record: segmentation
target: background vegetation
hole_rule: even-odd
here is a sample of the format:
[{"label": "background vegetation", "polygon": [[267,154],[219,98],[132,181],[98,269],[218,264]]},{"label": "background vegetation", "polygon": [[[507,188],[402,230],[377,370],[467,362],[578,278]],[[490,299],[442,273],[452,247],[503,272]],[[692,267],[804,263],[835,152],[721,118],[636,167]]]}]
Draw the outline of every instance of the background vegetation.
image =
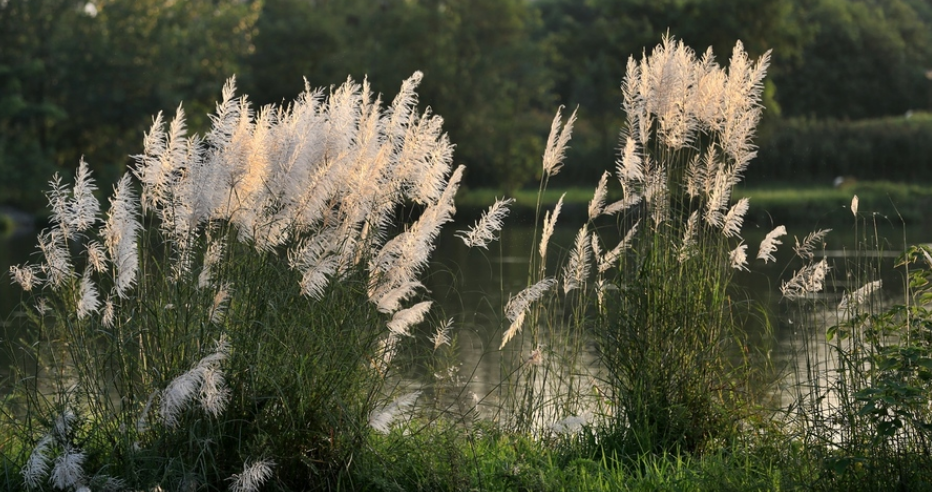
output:
[{"label": "background vegetation", "polygon": [[[106,189],[123,172],[153,114],[174,109],[181,100],[192,115],[206,115],[226,78],[234,73],[257,104],[279,103],[303,89],[304,76],[312,86],[326,86],[351,75],[358,80],[369,75],[377,92],[387,93],[417,69],[425,73],[419,101],[445,117],[445,129],[457,145],[456,162],[468,165],[467,185],[513,190],[537,182],[535,171],[553,108],[560,104],[580,110],[571,157],[577,164],[564,177],[568,184],[593,182],[616,153],[622,121],[620,84],[628,55],[639,54],[668,31],[694,47],[712,46],[723,61],[738,38],[752,57],[773,48],[774,58],[764,97],[767,106],[756,176],[828,181],[838,175],[873,178],[882,171],[894,178],[930,180],[924,170],[930,133],[928,117],[903,120],[907,111],[929,110],[932,103],[932,7],[923,0],[484,0],[236,0],[173,2],[154,0],[7,0],[0,2],[0,174],[0,201],[30,210],[41,209],[44,182],[56,168],[72,170],[83,154]],[[204,130],[207,120],[190,120],[192,130]]]}]

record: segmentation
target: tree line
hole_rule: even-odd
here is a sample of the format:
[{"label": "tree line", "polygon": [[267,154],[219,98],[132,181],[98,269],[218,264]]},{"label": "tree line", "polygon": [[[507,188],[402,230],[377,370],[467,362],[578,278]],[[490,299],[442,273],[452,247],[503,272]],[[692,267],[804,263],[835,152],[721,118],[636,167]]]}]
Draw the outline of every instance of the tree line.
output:
[{"label": "tree line", "polygon": [[141,146],[142,136],[157,111],[171,114],[182,101],[193,130],[204,129],[224,80],[235,73],[242,91],[258,105],[292,100],[306,85],[321,88],[364,77],[388,100],[416,69],[426,74],[419,91],[421,106],[443,116],[451,140],[457,144],[455,160],[468,165],[467,185],[514,189],[535,181],[545,137],[557,105],[580,109],[567,179],[591,183],[615,156],[622,115],[620,86],[627,58],[657,44],[663,35],[672,35],[700,51],[711,45],[719,62],[725,64],[737,39],[752,57],[773,49],[773,63],[765,91],[766,117],[762,140],[788,120],[862,120],[931,109],[932,101],[932,6],[925,0],[195,0],[0,0],[0,174],[0,201],[33,210],[43,205],[39,191],[56,169],[68,174],[83,156],[103,183],[115,180]]}]

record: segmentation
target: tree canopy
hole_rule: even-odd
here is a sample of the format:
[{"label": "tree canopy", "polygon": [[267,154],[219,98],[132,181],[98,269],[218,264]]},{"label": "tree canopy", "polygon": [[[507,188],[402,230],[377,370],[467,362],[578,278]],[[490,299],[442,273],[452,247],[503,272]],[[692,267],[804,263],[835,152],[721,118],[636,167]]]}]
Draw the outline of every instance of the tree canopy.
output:
[{"label": "tree canopy", "polygon": [[[9,178],[0,184],[0,201],[34,208],[43,183],[56,168],[73,168],[83,155],[104,183],[114,180],[138,150],[144,131],[158,111],[172,113],[180,102],[195,116],[211,110],[225,79],[235,74],[244,92],[261,104],[288,101],[304,88],[336,85],[348,78],[367,79],[388,99],[399,82],[418,70],[426,74],[420,92],[420,108],[443,116],[459,162],[469,165],[466,184],[513,189],[534,181],[550,120],[558,105],[580,109],[572,153],[579,165],[567,168],[567,178],[591,181],[615,155],[622,120],[620,85],[628,57],[656,44],[664,34],[677,37],[700,52],[711,45],[719,62],[725,64],[737,39],[753,57],[773,49],[773,62],[765,93],[766,117],[871,118],[931,109],[932,97],[932,5],[922,0],[191,0],[3,0],[0,7],[0,169]],[[194,130],[206,127],[206,120],[189,121]]]}]

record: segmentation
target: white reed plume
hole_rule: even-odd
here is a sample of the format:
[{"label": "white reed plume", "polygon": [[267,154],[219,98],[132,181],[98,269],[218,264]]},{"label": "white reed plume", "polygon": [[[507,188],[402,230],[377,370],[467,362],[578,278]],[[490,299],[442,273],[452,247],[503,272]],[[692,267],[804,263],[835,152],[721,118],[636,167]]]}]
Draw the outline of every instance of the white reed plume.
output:
[{"label": "white reed plume", "polygon": [[202,289],[213,285],[214,271],[219,264],[223,254],[224,246],[224,242],[222,238],[221,239],[210,241],[205,251],[201,269],[198,278],[198,288]]},{"label": "white reed plume", "polygon": [[450,317],[447,321],[438,325],[434,334],[429,338],[434,344],[434,350],[439,349],[443,344],[449,345],[451,340],[450,333],[454,320]]},{"label": "white reed plume", "polygon": [[118,296],[124,299],[128,297],[128,293],[136,281],[136,277],[139,264],[137,245],[137,233],[141,227],[137,214],[138,203],[132,189],[131,176],[125,173],[116,186],[114,194],[110,200],[110,209],[102,233],[107,250],[115,270],[115,288]]},{"label": "white reed plume", "polygon": [[245,462],[242,473],[232,475],[229,479],[233,482],[230,486],[230,492],[257,492],[262,485],[273,475],[273,469],[276,463],[272,460],[264,459],[251,462]]},{"label": "white reed plume", "polygon": [[163,423],[171,429],[178,425],[181,413],[184,409],[196,396],[200,395],[202,407],[210,413],[216,416],[221,413],[229,397],[227,390],[223,388],[224,382],[223,375],[219,371],[219,364],[229,356],[230,346],[224,337],[217,342],[214,352],[204,357],[190,370],[172,380],[164,391],[162,391],[159,412]]},{"label": "white reed plume", "polygon": [[82,468],[87,455],[82,451],[74,448],[68,444],[64,444],[62,454],[55,458],[49,481],[56,489],[65,490],[71,488],[76,488],[85,481],[85,474]]},{"label": "white reed plume", "polygon": [[545,176],[554,176],[561,170],[563,161],[568,143],[571,137],[574,123],[576,119],[576,111],[575,109],[561,130],[562,114],[562,106],[557,111],[552,123],[545,150],[543,157],[543,172]]},{"label": "white reed plume", "polygon": [[213,298],[211,306],[208,313],[208,318],[211,323],[218,324],[222,322],[224,318],[227,306],[231,293],[231,286],[227,283],[220,285]]},{"label": "white reed plume", "polygon": [[858,210],[859,200],[857,195],[854,195],[851,202],[850,209],[852,213],[856,218],[857,216]]},{"label": "white reed plume", "polygon": [[566,294],[573,290],[582,286],[585,282],[589,274],[590,268],[591,246],[589,239],[588,228],[588,224],[585,224],[578,232],[576,238],[574,248],[563,270],[563,289]]},{"label": "white reed plume", "polygon": [[74,273],[69,251],[62,230],[58,228],[52,228],[50,231],[40,233],[38,237],[39,247],[42,252],[46,262],[41,267],[49,284],[56,288],[60,287],[74,276]]},{"label": "white reed plume", "polygon": [[53,441],[53,437],[47,434],[41,438],[32,452],[26,464],[21,470],[21,474],[27,487],[31,489],[35,489],[39,487],[43,480],[48,475],[49,469],[49,458],[47,454]]},{"label": "white reed plume", "polygon": [[421,392],[417,391],[402,396],[387,405],[371,412],[369,416],[369,426],[381,434],[388,434],[394,421],[402,414],[408,411],[415,403]]},{"label": "white reed plume", "polygon": [[729,253],[729,257],[731,262],[731,267],[738,270],[744,270],[748,272],[746,251],[748,246],[742,243]]},{"label": "white reed plume", "polygon": [[598,269],[599,273],[603,273],[615,266],[622,253],[630,247],[637,232],[639,221],[632,226],[621,241],[611,250],[605,253],[599,260]]},{"label": "white reed plume", "polygon": [[698,233],[699,219],[699,215],[698,211],[693,211],[690,215],[687,221],[687,226],[684,232],[683,239],[678,252],[678,261],[682,263],[686,261],[696,253],[696,241]]},{"label": "white reed plume", "polygon": [[10,268],[10,272],[13,282],[17,284],[25,291],[30,291],[34,288],[42,284],[42,280],[38,274],[40,270],[37,265],[21,265],[23,266],[12,265]]},{"label": "white reed plume", "polygon": [[376,352],[381,357],[377,358],[373,358],[370,362],[371,367],[379,372],[384,377],[392,360],[397,353],[400,336],[390,332],[387,336],[379,340]]},{"label": "white reed plume", "polygon": [[871,295],[882,287],[882,280],[878,280],[869,282],[853,292],[846,293],[842,299],[838,306],[838,310],[843,311],[854,309],[868,300],[871,296]]},{"label": "white reed plume", "polygon": [[51,189],[47,194],[51,211],[51,222],[56,225],[65,239],[70,239],[86,230],[90,229],[97,221],[100,205],[93,193],[96,189],[87,164],[82,158],[76,173],[74,185],[70,191],[61,181],[60,177],[56,173],[49,183]]},{"label": "white reed plume", "polygon": [[489,243],[497,239],[495,233],[503,228],[503,220],[508,215],[509,211],[508,207],[514,203],[515,199],[496,199],[495,203],[486,211],[484,212],[474,226],[465,231],[458,231],[456,235],[461,238],[468,247],[477,247],[486,248]]},{"label": "white reed plume", "polygon": [[822,291],[824,279],[830,269],[825,258],[818,263],[804,267],[795,273],[791,279],[781,285],[781,291],[785,298],[792,300],[799,299],[810,293]]},{"label": "white reed plume", "polygon": [[97,241],[90,241],[86,247],[88,266],[92,268],[95,272],[100,273],[106,271],[107,267],[107,256],[103,246]]},{"label": "white reed plume", "polygon": [[392,318],[386,325],[392,333],[401,336],[411,336],[409,332],[410,327],[423,321],[424,317],[432,305],[432,301],[423,301],[411,307],[395,312]]},{"label": "white reed plume", "polygon": [[643,162],[637,141],[630,136],[626,136],[625,145],[622,150],[620,159],[616,163],[616,174],[626,193],[628,189],[638,183],[642,183],[644,179]]},{"label": "white reed plume", "polygon": [[79,233],[89,229],[97,223],[100,205],[93,193],[97,189],[91,176],[87,163],[81,158],[75,179],[75,183],[73,189],[73,200],[71,200],[68,220],[69,224],[69,228]]},{"label": "white reed plume", "polygon": [[527,312],[528,311],[521,311],[511,323],[509,327],[503,334],[502,341],[498,350],[502,350],[507,343],[518,333],[519,333],[523,325]]},{"label": "white reed plume", "polygon": [[69,441],[72,426],[77,419],[76,415],[70,408],[64,410],[61,414],[57,416],[51,434],[58,442],[63,443]]},{"label": "white reed plume", "polygon": [[378,310],[383,313],[393,313],[399,309],[400,304],[415,294],[419,288],[424,288],[423,284],[419,281],[414,280],[405,282],[398,286],[381,294],[375,302]]},{"label": "white reed plume", "polygon": [[831,229],[824,229],[812,232],[800,243],[798,239],[794,237],[795,241],[794,251],[801,259],[812,259],[814,256],[814,251],[816,247],[820,247],[824,245],[824,240],[828,233],[831,232]]},{"label": "white reed plume", "polygon": [[505,316],[512,322],[516,321],[519,315],[525,311],[531,304],[539,299],[557,284],[556,280],[548,277],[526,288],[510,299],[505,307]]},{"label": "white reed plume", "polygon": [[777,261],[773,254],[782,243],[778,238],[787,234],[785,226],[781,225],[776,227],[766,235],[763,241],[761,242],[757,259],[763,259],[767,263],[770,261]]},{"label": "white reed plume", "polygon": [[100,303],[97,290],[91,279],[91,270],[89,267],[83,275],[79,286],[76,310],[78,319],[84,319],[92,312],[96,313],[100,307]]},{"label": "white reed plume", "polygon": [[602,212],[603,215],[614,215],[630,208],[640,203],[642,196],[636,193],[625,191],[625,198],[610,204],[605,207]]},{"label": "white reed plume", "polygon": [[203,380],[199,393],[200,404],[206,413],[218,418],[225,408],[231,396],[231,391],[226,386],[224,374],[219,368],[213,365],[209,365],[203,369]]},{"label": "white reed plume", "polygon": [[589,220],[593,220],[601,214],[605,207],[605,202],[607,195],[607,189],[609,174],[608,170],[602,174],[593,196],[588,205],[588,212]]},{"label": "white reed plume", "polygon": [[203,371],[199,367],[186,372],[172,380],[163,392],[162,391],[159,412],[163,423],[170,428],[175,428],[178,424],[181,413],[186,405],[193,400],[199,391]]},{"label": "white reed plume", "polygon": [[561,196],[551,214],[548,210],[545,215],[541,239],[539,245],[539,253],[542,260],[542,267],[544,264],[543,260],[546,258],[549,242],[554,231],[555,225],[561,211],[563,204],[565,193],[561,195]]},{"label": "white reed plume", "polygon": [[142,433],[148,430],[149,427],[148,422],[148,416],[155,398],[160,395],[160,391],[156,390],[149,395],[145,404],[136,422],[136,429],[137,433]]},{"label": "white reed plume", "polygon": [[670,192],[664,167],[660,166],[652,172],[648,174],[643,199],[648,204],[654,226],[658,226],[667,219],[669,204],[669,196]]},{"label": "white reed plume", "polygon": [[744,216],[749,208],[749,199],[744,197],[734,204],[725,216],[722,227],[723,233],[726,237],[736,237],[740,236],[741,230],[743,224]]},{"label": "white reed plume", "polygon": [[539,344],[535,349],[531,351],[526,361],[526,363],[530,365],[539,366],[543,364],[544,360],[543,352],[543,348]]},{"label": "white reed plume", "polygon": [[708,200],[706,204],[706,210],[704,218],[709,225],[716,227],[723,227],[724,215],[722,213],[727,206],[731,193],[731,186],[728,172],[725,170],[721,170],[710,178],[711,183],[708,187],[710,191]]},{"label": "white reed plume", "polygon": [[112,300],[109,294],[103,305],[101,320],[101,325],[106,328],[112,328],[115,317],[115,308]]},{"label": "white reed plume", "polygon": [[572,434],[581,431],[583,427],[589,425],[591,422],[593,417],[591,412],[585,412],[580,415],[570,416],[551,424],[551,430],[559,434]]}]

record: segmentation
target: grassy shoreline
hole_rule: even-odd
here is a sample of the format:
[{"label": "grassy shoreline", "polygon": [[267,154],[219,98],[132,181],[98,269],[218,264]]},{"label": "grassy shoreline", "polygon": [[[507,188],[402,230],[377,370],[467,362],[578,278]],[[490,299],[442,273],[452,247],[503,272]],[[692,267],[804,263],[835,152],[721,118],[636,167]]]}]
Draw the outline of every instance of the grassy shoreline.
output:
[{"label": "grassy shoreline", "polygon": [[[835,187],[822,185],[779,183],[768,186],[740,186],[734,190],[733,199],[749,198],[751,205],[745,219],[747,223],[764,227],[773,224],[829,225],[846,224],[850,221],[850,204],[853,196],[858,195],[861,208],[895,224],[924,224],[932,221],[928,211],[932,206],[932,185],[882,181],[861,181]],[[551,209],[564,194],[564,214],[583,216],[593,193],[592,189],[584,187],[549,188],[541,196],[541,207]],[[490,188],[461,189],[457,196],[458,218],[476,216],[498,197],[506,196],[504,192]],[[511,211],[518,217],[533,219],[537,201],[537,189],[522,189],[509,196],[516,199]],[[621,199],[615,194],[609,193],[609,201]]]}]

